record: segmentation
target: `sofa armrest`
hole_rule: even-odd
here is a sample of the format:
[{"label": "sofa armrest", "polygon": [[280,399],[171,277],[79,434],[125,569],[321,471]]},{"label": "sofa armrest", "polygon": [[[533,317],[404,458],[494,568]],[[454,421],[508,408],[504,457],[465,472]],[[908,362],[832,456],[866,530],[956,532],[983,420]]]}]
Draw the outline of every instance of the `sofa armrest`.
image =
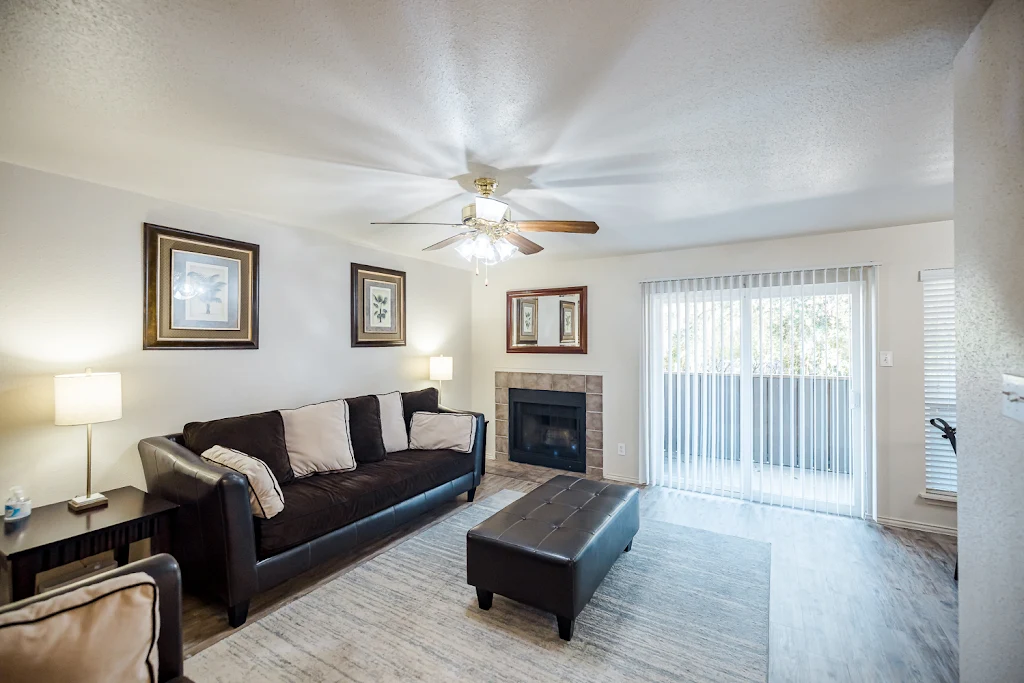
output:
[{"label": "sofa armrest", "polygon": [[472,452],[475,462],[474,485],[479,485],[482,477],[485,473],[486,453],[486,432],[487,422],[483,414],[472,411],[451,409],[443,406],[439,406],[439,412],[448,413],[469,414],[475,417],[477,424]]},{"label": "sofa armrest", "polygon": [[255,534],[249,498],[248,480],[240,474],[204,460],[174,440],[177,436],[145,438],[138,445],[149,492],[180,505],[175,517],[173,539],[174,555],[181,564],[183,578],[186,584],[204,592],[211,593],[231,605],[242,604],[258,591],[256,565]]},{"label": "sofa armrest", "polygon": [[[173,556],[166,554],[159,554],[99,574],[51,591],[0,607],[0,614],[49,600],[56,596],[115,577],[140,572],[150,575],[156,583],[159,599],[160,632],[157,645],[159,662],[159,682],[169,681],[183,675],[182,593],[179,567]],[[92,653],[101,657],[103,653]]]}]

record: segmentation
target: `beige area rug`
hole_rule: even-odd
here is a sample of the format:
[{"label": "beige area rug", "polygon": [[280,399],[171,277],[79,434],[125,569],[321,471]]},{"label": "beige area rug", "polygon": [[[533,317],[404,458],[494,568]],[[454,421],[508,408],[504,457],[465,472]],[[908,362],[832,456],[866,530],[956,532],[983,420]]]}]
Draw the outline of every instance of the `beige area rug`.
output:
[{"label": "beige area rug", "polygon": [[494,681],[767,681],[768,667],[770,548],[769,544],[643,519],[631,552],[621,555],[577,621],[572,642],[560,641],[553,616],[496,595],[490,611],[478,609],[474,588],[465,583],[465,532],[523,494],[508,489],[464,509],[211,646],[186,662],[186,674],[199,683],[235,681],[259,682]]}]

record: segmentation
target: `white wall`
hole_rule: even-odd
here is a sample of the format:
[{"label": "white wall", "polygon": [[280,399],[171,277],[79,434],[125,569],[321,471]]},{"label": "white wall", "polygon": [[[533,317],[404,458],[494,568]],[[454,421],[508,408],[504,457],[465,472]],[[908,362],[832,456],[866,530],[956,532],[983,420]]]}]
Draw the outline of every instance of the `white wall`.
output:
[{"label": "white wall", "polygon": [[[0,163],[0,492],[17,483],[24,486],[36,505],[62,500],[85,491],[85,427],[54,427],[52,375],[91,368],[123,373],[123,419],[94,427],[94,488],[145,484],[135,444],[141,437],[178,431],[183,423],[372,392],[427,387],[428,357],[441,352],[454,357],[455,379],[444,386],[445,404],[469,407],[470,303],[471,273],[350,245],[326,234],[202,211],[119,190]],[[148,222],[257,243],[261,246],[260,350],[141,350],[143,286],[142,222]],[[349,267],[352,261],[408,271],[408,347],[355,349],[350,346]]]},{"label": "white wall", "polygon": [[1024,93],[1024,1],[996,0],[955,60],[955,174],[958,446],[959,450],[960,568],[959,607],[960,679],[966,683],[1024,681],[1024,425],[1001,415],[1001,373],[1024,375]]},{"label": "white wall", "polygon": [[[521,257],[490,270],[489,288],[478,277],[473,286],[473,406],[493,417],[494,374],[495,369],[587,372],[604,374],[605,475],[635,482],[640,477],[639,440],[640,281],[655,278],[701,276],[763,270],[838,265],[871,261],[880,263],[878,327],[879,349],[894,352],[895,367],[878,369],[878,516],[946,529],[956,527],[956,510],[922,503],[917,497],[924,488],[923,312],[918,270],[953,266],[953,222],[927,224],[739,244],[624,257],[564,262],[536,261]],[[504,339],[505,290],[588,285],[589,353],[585,355],[506,354]],[[626,457],[614,455],[619,442],[626,444]]]}]

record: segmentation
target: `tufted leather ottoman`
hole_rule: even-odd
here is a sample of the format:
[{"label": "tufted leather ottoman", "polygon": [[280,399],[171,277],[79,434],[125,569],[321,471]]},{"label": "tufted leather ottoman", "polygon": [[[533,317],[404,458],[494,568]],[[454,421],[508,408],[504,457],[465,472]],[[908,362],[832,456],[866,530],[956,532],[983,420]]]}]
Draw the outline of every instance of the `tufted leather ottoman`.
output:
[{"label": "tufted leather ottoman", "polygon": [[476,587],[480,609],[490,609],[494,593],[556,614],[561,639],[570,640],[576,618],[588,602],[619,555],[630,550],[633,537],[639,529],[639,496],[636,488],[560,475],[534,490],[470,530],[467,535],[467,582]]}]

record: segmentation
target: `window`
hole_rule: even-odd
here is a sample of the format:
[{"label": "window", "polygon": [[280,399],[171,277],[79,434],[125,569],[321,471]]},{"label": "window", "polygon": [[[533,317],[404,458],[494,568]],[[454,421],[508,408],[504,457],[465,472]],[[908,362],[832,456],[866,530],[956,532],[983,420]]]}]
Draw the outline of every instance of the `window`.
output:
[{"label": "window", "polygon": [[920,278],[923,284],[924,329],[925,437],[926,492],[955,496],[957,489],[957,465],[955,453],[948,440],[942,438],[941,432],[930,424],[930,419],[939,418],[956,427],[954,270],[950,269],[921,270]]},{"label": "window", "polygon": [[872,490],[873,444],[870,440],[872,331],[871,327],[875,271],[873,266],[846,267],[643,282],[642,444],[647,466],[647,483],[791,507],[862,517],[873,516]]}]

